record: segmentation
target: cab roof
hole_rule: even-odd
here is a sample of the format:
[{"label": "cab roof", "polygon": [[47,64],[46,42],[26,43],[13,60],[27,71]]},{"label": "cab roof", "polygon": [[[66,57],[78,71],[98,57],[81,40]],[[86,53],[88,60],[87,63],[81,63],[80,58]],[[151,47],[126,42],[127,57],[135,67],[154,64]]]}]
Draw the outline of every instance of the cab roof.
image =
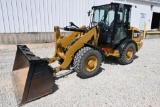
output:
[{"label": "cab roof", "polygon": [[110,4],[99,5],[97,6],[93,6],[92,9],[94,8],[103,7],[110,5],[120,4],[123,5],[127,6],[131,6],[133,5],[119,3],[115,3],[111,2]]}]

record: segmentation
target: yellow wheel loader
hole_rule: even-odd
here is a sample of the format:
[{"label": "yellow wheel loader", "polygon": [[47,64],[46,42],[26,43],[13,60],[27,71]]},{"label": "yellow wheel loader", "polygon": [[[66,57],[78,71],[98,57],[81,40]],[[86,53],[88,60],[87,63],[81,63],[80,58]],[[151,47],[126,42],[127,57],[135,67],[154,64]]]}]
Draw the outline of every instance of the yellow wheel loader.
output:
[{"label": "yellow wheel loader", "polygon": [[[140,30],[130,25],[131,17],[131,5],[122,4],[116,3],[109,4],[97,6],[92,6],[92,14],[89,13],[91,20],[89,27],[83,26],[79,27],[75,25],[72,21],[69,26],[62,28],[55,26],[55,52],[52,58],[40,58],[33,54],[30,50],[26,45],[17,45],[17,51],[14,64],[12,73],[13,77],[13,83],[16,96],[19,105],[22,105],[26,103],[41,97],[49,94],[53,92],[54,86],[54,74],[71,66],[75,72],[77,72],[78,76],[83,78],[87,78],[97,75],[102,62],[109,56],[113,56],[117,58],[118,63],[123,65],[130,64],[134,60],[135,54],[142,47],[141,36]],[[60,35],[60,29],[63,29],[67,31],[72,31],[71,35],[65,36]],[[54,62],[58,61],[60,65],[56,68],[52,68],[49,64]]]}]

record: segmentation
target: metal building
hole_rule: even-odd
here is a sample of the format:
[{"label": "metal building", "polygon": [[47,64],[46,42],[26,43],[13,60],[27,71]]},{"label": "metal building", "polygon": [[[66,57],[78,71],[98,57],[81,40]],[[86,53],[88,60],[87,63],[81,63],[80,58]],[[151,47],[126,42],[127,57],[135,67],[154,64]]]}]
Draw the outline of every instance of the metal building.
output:
[{"label": "metal building", "polygon": [[54,26],[58,25],[59,26],[66,26],[71,21],[80,26],[83,24],[87,24],[89,23],[89,19],[87,16],[88,9],[89,11],[93,5],[97,5],[105,3],[108,3],[107,0],[0,0],[0,23],[1,27],[0,29],[0,33],[10,33],[29,32],[53,32],[53,30]]},{"label": "metal building", "polygon": [[123,3],[121,2],[133,5],[132,9],[131,20],[132,18],[131,23],[131,25],[136,27],[140,29],[140,30],[144,30],[144,24],[146,24],[146,30],[155,29],[155,28],[160,29],[160,25],[159,27],[160,21],[160,0],[115,0],[118,2]]},{"label": "metal building", "polygon": [[[132,4],[133,5],[131,19],[131,25],[141,29],[142,31],[144,28],[144,23],[146,23],[146,28],[147,30],[157,28],[159,28],[160,12],[160,0],[0,0],[0,43],[27,43],[31,40],[31,43],[35,41],[39,42],[49,42],[53,41],[52,34],[48,33],[49,32],[53,32],[54,26],[59,26],[63,27],[68,25],[70,23],[68,22],[73,22],[77,25],[79,26],[84,25],[89,25],[90,18],[87,16],[87,12],[91,9],[92,6],[106,4],[112,2],[117,2],[121,3]],[[48,36],[43,36],[43,35],[47,35]]]}]

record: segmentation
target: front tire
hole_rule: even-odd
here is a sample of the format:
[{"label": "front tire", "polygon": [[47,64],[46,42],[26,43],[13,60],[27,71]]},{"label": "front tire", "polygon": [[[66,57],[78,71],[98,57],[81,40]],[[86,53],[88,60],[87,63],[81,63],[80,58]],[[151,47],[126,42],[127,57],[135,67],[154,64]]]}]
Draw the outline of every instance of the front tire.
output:
[{"label": "front tire", "polygon": [[117,61],[120,62],[118,63],[122,65],[131,64],[129,63],[133,62],[134,56],[135,58],[136,49],[135,45],[133,43],[129,43],[128,45],[123,48],[125,49],[123,49],[121,54],[119,58],[117,58]]},{"label": "front tire", "polygon": [[102,60],[102,56],[100,52],[89,47],[84,47],[78,51],[75,56],[73,64],[74,68],[74,69],[77,73],[79,77],[86,78],[92,77],[93,76],[97,74],[99,70]]}]

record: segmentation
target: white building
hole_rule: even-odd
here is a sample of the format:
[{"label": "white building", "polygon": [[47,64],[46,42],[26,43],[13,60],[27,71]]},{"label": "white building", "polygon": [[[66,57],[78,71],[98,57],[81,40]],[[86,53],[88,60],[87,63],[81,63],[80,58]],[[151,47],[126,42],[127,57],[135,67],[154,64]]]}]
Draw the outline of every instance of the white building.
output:
[{"label": "white building", "polygon": [[120,0],[116,0],[117,2],[130,4],[133,5],[131,13],[131,25],[136,27],[140,29],[140,30],[144,30],[144,23],[146,23],[146,30],[160,28],[160,0]]},{"label": "white building", "polygon": [[[143,30],[144,23],[146,23],[146,28],[147,30],[157,28],[159,28],[160,18],[160,0],[0,0],[0,33],[7,33],[11,34],[16,33],[40,32],[53,32],[54,26],[59,26],[63,27],[68,25],[70,23],[68,22],[73,22],[77,25],[80,26],[85,25],[89,25],[90,19],[87,15],[87,12],[90,10],[92,6],[97,5],[107,4],[113,2],[115,2],[129,4],[133,5],[131,17],[131,25],[140,29]],[[0,39],[1,37],[3,35],[0,35]]]}]

